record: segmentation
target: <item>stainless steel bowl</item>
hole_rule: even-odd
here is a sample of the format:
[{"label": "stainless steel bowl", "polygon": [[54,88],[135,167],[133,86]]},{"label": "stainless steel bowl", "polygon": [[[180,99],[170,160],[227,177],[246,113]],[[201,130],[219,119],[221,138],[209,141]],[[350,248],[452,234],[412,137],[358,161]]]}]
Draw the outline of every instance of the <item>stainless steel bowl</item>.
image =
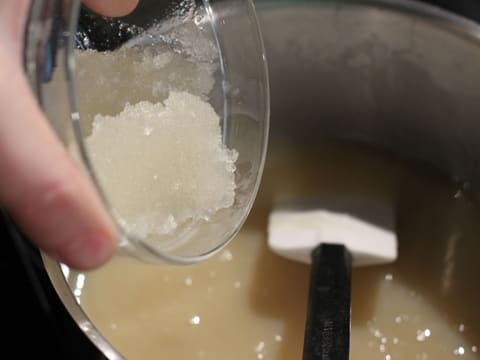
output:
[{"label": "stainless steel bowl", "polygon": [[[296,141],[314,140],[319,142],[331,140],[362,143],[436,170],[476,194],[480,184],[480,129],[480,25],[461,17],[414,1],[276,1],[260,0],[257,4],[268,57],[271,88],[271,136],[287,136]],[[435,238],[428,239],[405,232],[413,241],[402,244],[403,266],[418,266],[416,282],[432,289],[438,306],[454,301],[461,301],[467,309],[480,303],[480,293],[475,287],[480,271],[476,238],[480,232],[480,226],[463,226],[474,221],[479,214],[474,204],[469,208],[456,206],[452,195],[452,207],[449,211],[435,209],[436,198],[425,189],[417,191],[418,200],[415,206],[403,209],[402,223],[415,222],[415,210],[430,207],[435,219],[445,219],[442,224],[433,223]],[[66,307],[87,336],[111,359],[123,358],[95,328],[78,304],[65,280],[58,263],[45,259],[45,265],[52,281]],[[480,311],[477,314],[470,322],[480,324]],[[432,246],[436,249],[433,255],[429,250]],[[457,309],[458,316],[462,316],[462,309]],[[428,267],[423,264],[428,258]]]},{"label": "stainless steel bowl", "polygon": [[480,181],[477,150],[480,144],[479,129],[480,93],[480,27],[475,23],[437,8],[411,1],[358,1],[260,2],[258,6],[268,55],[272,96],[272,133],[281,132],[300,136],[341,139],[364,142],[403,156],[428,163],[444,171],[451,176],[474,184]]}]

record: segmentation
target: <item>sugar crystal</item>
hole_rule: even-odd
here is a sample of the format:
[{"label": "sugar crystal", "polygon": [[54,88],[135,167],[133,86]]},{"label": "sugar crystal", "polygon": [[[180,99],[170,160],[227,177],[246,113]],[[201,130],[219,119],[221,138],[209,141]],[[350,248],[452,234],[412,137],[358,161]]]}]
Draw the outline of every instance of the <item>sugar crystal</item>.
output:
[{"label": "sugar crystal", "polygon": [[93,122],[91,135],[86,138],[88,149],[96,171],[117,215],[128,232],[144,237],[152,235],[174,234],[178,228],[189,223],[195,223],[209,218],[219,210],[233,206],[235,196],[235,162],[237,158],[237,151],[228,149],[222,142],[219,118],[210,104],[199,97],[186,92],[172,92],[165,101],[156,103],[142,101],[133,105],[127,104],[118,115],[96,115]]}]

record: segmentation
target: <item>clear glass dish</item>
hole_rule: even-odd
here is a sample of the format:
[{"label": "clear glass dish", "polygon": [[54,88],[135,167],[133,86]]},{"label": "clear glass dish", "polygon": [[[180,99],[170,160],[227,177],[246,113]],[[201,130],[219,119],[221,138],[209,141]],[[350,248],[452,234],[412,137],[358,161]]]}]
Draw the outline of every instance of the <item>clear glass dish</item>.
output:
[{"label": "clear glass dish", "polygon": [[[154,1],[141,0],[136,10],[125,18],[111,19],[96,15],[81,6],[80,1],[43,0],[33,2],[26,33],[25,50],[26,71],[39,101],[58,136],[91,178],[117,225],[119,232],[119,250],[146,261],[186,264],[200,261],[216,253],[237,234],[249,213],[258,189],[266,153],[269,124],[269,93],[266,57],[253,3],[249,0],[213,0],[172,2],[166,6]],[[225,182],[217,182],[209,166],[211,153],[192,150],[184,155],[183,133],[192,139],[188,144],[197,144],[196,123],[182,124],[170,136],[163,134],[152,146],[171,141],[172,145],[161,147],[162,155],[154,151],[144,153],[139,157],[132,156],[148,139],[127,143],[130,162],[117,161],[117,167],[108,175],[98,163],[113,146],[107,145],[94,151],[89,139],[95,129],[96,115],[115,116],[128,106],[144,101],[161,104],[165,110],[171,93],[184,93],[212,109],[218,118],[221,156],[231,156],[221,165],[228,167],[233,176],[234,190],[223,194]],[[143,200],[157,196],[150,218],[128,217],[123,207],[125,198],[134,198],[143,193]],[[134,179],[126,187],[114,190],[107,176],[118,175],[118,169],[124,172],[118,177]],[[171,171],[158,174],[149,170],[163,167],[172,146],[178,146],[179,157],[167,163]],[[144,172],[148,175],[148,186],[134,178]],[[115,134],[121,131],[114,123],[109,142],[115,141]],[[192,109],[187,102],[179,121],[186,117]],[[207,171],[198,183],[191,179],[199,177],[196,171]],[[159,187],[152,183],[152,176],[161,179]],[[183,205],[191,200],[193,204],[186,212]],[[218,202],[210,204],[209,199],[217,194]],[[187,155],[194,161],[181,163]],[[143,127],[144,135],[149,135],[149,127]],[[189,185],[189,189],[182,188],[181,180]],[[174,182],[178,173],[181,181]],[[177,196],[175,190],[183,193]]]}]

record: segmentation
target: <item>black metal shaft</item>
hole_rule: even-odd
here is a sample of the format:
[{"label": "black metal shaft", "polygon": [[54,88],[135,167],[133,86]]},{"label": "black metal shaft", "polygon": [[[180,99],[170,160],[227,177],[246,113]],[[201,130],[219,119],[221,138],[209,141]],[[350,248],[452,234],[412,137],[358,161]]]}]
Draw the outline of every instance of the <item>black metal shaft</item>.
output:
[{"label": "black metal shaft", "polygon": [[312,259],[309,294],[304,342],[303,360],[348,360],[349,356],[350,334],[351,294],[351,268],[352,260],[350,252],[343,245],[329,244],[322,244],[312,251]]}]

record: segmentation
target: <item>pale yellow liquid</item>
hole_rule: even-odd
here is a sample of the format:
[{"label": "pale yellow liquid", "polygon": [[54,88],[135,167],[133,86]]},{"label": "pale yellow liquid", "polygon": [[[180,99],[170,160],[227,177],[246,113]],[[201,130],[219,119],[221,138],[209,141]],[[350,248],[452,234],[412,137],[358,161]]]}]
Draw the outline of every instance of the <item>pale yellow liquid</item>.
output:
[{"label": "pale yellow liquid", "polygon": [[[480,231],[478,210],[461,192],[428,173],[414,172],[402,162],[353,147],[293,144],[288,141],[272,139],[265,175],[256,204],[243,230],[224,251],[206,262],[186,267],[146,265],[131,259],[118,257],[102,269],[86,274],[85,282],[75,290],[81,304],[92,321],[113,345],[129,359],[161,359],[176,360],[199,359],[245,360],[250,359],[297,360],[301,359],[310,267],[283,259],[271,253],[266,246],[266,231],[268,214],[276,198],[287,196],[312,196],[320,194],[361,194],[393,204],[396,210],[399,241],[399,260],[392,265],[355,269],[353,275],[352,306],[351,360],[396,359],[420,360],[433,359],[478,359],[480,321],[478,280],[480,269],[476,239]],[[72,284],[79,284],[71,273],[69,280]]]}]

